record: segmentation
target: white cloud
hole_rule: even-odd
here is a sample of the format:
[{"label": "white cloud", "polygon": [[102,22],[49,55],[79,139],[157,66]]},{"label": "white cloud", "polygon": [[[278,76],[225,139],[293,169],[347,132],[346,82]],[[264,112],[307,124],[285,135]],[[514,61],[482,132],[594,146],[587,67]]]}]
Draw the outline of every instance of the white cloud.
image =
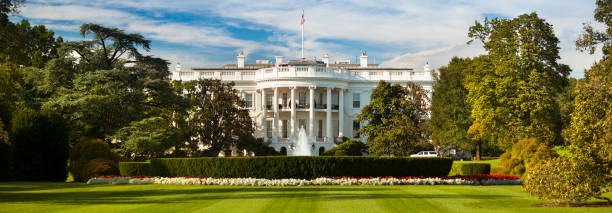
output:
[{"label": "white cloud", "polygon": [[[468,28],[476,20],[482,20],[482,14],[497,14],[509,17],[513,17],[534,11],[553,25],[560,40],[562,62],[569,64],[574,71],[573,76],[580,77],[585,65],[589,65],[596,57],[577,52],[573,46],[573,42],[581,30],[582,22],[591,21],[595,3],[569,0],[559,1],[546,1],[528,0],[506,1],[477,0],[471,1],[400,1],[382,2],[365,0],[347,1],[338,0],[330,1],[321,1],[309,0],[297,2],[286,0],[261,1],[219,0],[200,1],[196,0],[185,0],[178,2],[155,0],[125,0],[86,1],[57,0],[55,1],[36,1],[27,4],[22,13],[27,17],[60,20],[77,20],[121,26],[127,26],[127,30],[142,33],[151,38],[155,39],[204,47],[209,46],[218,46],[231,47],[249,52],[267,50],[290,57],[297,57],[299,53],[299,23],[301,8],[305,9],[306,54],[308,58],[326,53],[335,58],[351,58],[355,53],[332,51],[334,49],[341,49],[342,45],[321,41],[325,40],[346,40],[362,42],[364,48],[380,45],[391,47],[388,52],[377,56],[390,59],[382,64],[388,66],[409,66],[419,69],[428,58],[433,67],[446,64],[452,56],[470,57],[484,52],[477,46],[466,46]],[[221,17],[227,25],[248,29],[265,29],[274,33],[268,40],[284,44],[280,45],[234,38],[222,29],[206,26],[192,26],[179,23],[166,23],[127,13],[125,9],[100,9],[103,8],[131,8],[150,11],[156,14],[160,11],[193,15],[205,14],[206,16]]]}]

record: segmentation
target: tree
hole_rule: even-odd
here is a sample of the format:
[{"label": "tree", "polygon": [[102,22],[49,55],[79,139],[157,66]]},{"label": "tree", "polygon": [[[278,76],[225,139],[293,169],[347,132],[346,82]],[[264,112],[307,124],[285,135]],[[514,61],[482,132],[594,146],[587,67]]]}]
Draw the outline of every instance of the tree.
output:
[{"label": "tree", "polygon": [[178,130],[174,127],[166,120],[160,117],[150,117],[137,122],[133,122],[128,126],[122,128],[116,132],[113,138],[117,139],[121,144],[121,151],[124,151],[123,155],[133,160],[140,160],[149,159],[155,157],[162,157],[166,151],[177,144],[178,136]]},{"label": "tree", "polygon": [[15,173],[16,180],[31,181],[65,181],[67,174],[66,170],[68,155],[68,130],[64,120],[60,115],[52,111],[47,111],[38,112],[27,108],[22,110],[13,117],[10,136],[13,144],[13,150]]},{"label": "tree", "polygon": [[560,158],[546,162],[528,171],[525,187],[527,191],[536,194],[541,198],[555,202],[583,202],[591,198],[602,199],[612,203],[611,199],[601,195],[611,191],[612,185],[612,58],[610,57],[612,48],[612,1],[608,0],[596,0],[595,20],[604,23],[607,28],[605,32],[596,31],[589,25],[585,25],[585,31],[576,42],[577,50],[586,51],[592,54],[597,45],[601,44],[604,57],[585,72],[585,79],[578,83],[574,91],[576,95],[574,99],[573,110],[571,114],[571,123],[568,131],[571,142],[569,158]]},{"label": "tree", "polygon": [[[249,144],[247,142],[253,140],[240,140],[241,138],[252,135],[254,131],[254,126],[246,106],[246,102],[239,96],[237,91],[233,88],[234,82],[223,83],[219,80],[204,79],[200,80],[192,81],[182,83],[182,87],[178,91],[186,91],[185,95],[191,104],[189,114],[184,116],[184,120],[178,123],[179,127],[188,129],[184,139],[189,142],[186,145],[180,144],[177,149],[183,148],[189,150],[192,156],[204,155],[205,156],[216,156],[222,151],[227,151],[233,148],[240,150],[246,149]],[[202,145],[206,150],[200,151]]]},{"label": "tree", "polygon": [[[169,73],[167,61],[149,56],[143,56],[136,47],[142,47],[148,51],[150,41],[143,39],[139,34],[128,34],[115,28],[107,28],[93,24],[86,24],[81,27],[82,36],[93,34],[92,40],[77,42],[65,42],[59,52],[62,56],[49,62],[46,68],[47,73],[46,78],[48,87],[57,92],[45,105],[67,114],[71,121],[74,139],[84,136],[91,138],[107,138],[115,134],[117,130],[127,126],[132,122],[151,117],[161,117],[168,120],[173,116],[173,112],[183,112],[187,106],[187,102],[175,92],[168,79]],[[73,52],[80,56],[76,59],[69,55]],[[69,79],[64,81],[53,81],[56,79]]]},{"label": "tree", "polygon": [[477,64],[471,69],[466,78],[466,86],[469,92],[468,101],[473,108],[472,115],[474,122],[480,124],[483,128],[483,135],[506,149],[510,148],[514,143],[523,138],[534,138],[546,144],[562,144],[560,114],[556,98],[567,83],[567,76],[570,70],[568,66],[557,62],[559,58],[559,41],[553,32],[553,27],[535,13],[521,15],[513,19],[485,19],[483,23],[477,22],[469,30],[468,36],[474,40],[481,40],[488,54],[475,59]]},{"label": "tree", "polygon": [[357,117],[357,121],[366,125],[359,131],[367,137],[367,144],[369,148],[369,152],[377,156],[384,155],[390,155],[407,156],[427,143],[427,129],[426,124],[428,109],[427,104],[428,100],[427,93],[421,86],[415,83],[408,83],[406,87],[397,84],[393,85],[384,81],[380,81],[377,86],[372,92],[371,97],[371,102],[363,108],[361,112]]},{"label": "tree", "polygon": [[[468,133],[468,128],[472,125],[471,108],[467,101],[468,90],[464,86],[465,71],[471,68],[472,59],[464,59],[453,57],[446,67],[440,67],[439,72],[433,87],[433,91],[431,107],[431,117],[429,121],[429,125],[431,129],[431,138],[434,145],[440,147],[449,147],[459,148],[465,150],[474,147]],[[479,157],[479,148],[476,156]]]}]

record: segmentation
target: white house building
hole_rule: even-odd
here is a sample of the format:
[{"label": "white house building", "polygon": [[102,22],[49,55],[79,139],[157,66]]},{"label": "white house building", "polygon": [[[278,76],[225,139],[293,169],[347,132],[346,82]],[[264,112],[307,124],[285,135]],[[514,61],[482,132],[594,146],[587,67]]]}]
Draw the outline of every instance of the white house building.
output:
[{"label": "white house building", "polygon": [[256,126],[256,137],[261,137],[272,147],[278,151],[291,155],[296,145],[297,135],[300,128],[304,128],[311,144],[313,154],[317,155],[335,146],[343,136],[355,139],[362,139],[358,133],[359,123],[355,122],[356,116],[370,101],[371,90],[375,88],[381,79],[393,83],[405,84],[409,82],[419,83],[431,94],[433,82],[431,71],[427,64],[422,71],[409,68],[384,68],[376,64],[368,64],[368,56],[362,51],[359,63],[354,64],[347,60],[339,60],[333,63],[329,63],[329,56],[324,55],[321,61],[301,59],[284,61],[282,56],[276,56],[275,62],[271,63],[267,60],[257,60],[255,64],[245,64],[245,57],[242,53],[237,56],[237,63],[225,65],[219,68],[193,68],[189,70],[183,70],[179,64],[172,73],[172,79],[186,81],[204,78],[210,78],[235,82],[235,87],[244,98],[246,102]]}]

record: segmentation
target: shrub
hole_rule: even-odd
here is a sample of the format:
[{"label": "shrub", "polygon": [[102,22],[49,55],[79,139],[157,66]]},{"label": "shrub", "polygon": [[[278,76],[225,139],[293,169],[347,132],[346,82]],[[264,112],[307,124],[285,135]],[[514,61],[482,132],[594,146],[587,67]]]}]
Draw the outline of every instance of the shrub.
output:
[{"label": "shrub", "polygon": [[89,178],[94,177],[102,175],[110,175],[117,174],[118,172],[117,166],[117,162],[114,161],[109,159],[101,158],[95,158],[97,159],[90,160],[83,168],[82,174],[82,178],[86,180],[91,179]]},{"label": "shrub", "polygon": [[8,137],[8,133],[4,130],[4,126],[2,121],[0,118],[0,166],[0,177],[0,181],[12,180],[12,148]]},{"label": "shrub", "polygon": [[449,176],[462,175],[472,175],[483,174],[487,175],[490,174],[491,167],[490,164],[486,163],[454,163],[449,174]]},{"label": "shrub", "polygon": [[365,151],[367,150],[367,146],[362,142],[359,140],[347,140],[335,147],[326,151],[323,155],[326,156],[362,156]]},{"label": "shrub", "polygon": [[245,177],[274,179],[283,178],[295,178],[312,179],[324,176],[329,177],[340,177],[344,176],[361,177],[367,177],[371,176],[378,177],[393,176],[397,177],[418,176],[432,177],[437,176],[446,176],[450,170],[453,161],[449,158],[416,158],[394,157],[298,157],[271,156],[267,157],[242,157],[220,158],[215,157],[195,158],[160,158],[151,160],[152,175],[170,177],[182,176],[195,177],[215,177],[234,178]]},{"label": "shrub", "polygon": [[[98,158],[107,159],[115,162],[114,166],[115,166],[114,170],[117,171],[116,164],[119,157],[114,153],[112,153],[108,144],[100,139],[81,138],[77,144],[70,150],[70,164],[69,169],[73,176],[75,181],[80,182],[87,180],[92,171],[97,171],[94,169],[86,168],[87,164],[91,161]],[[112,164],[108,164],[106,165],[112,166]]]},{"label": "shrub", "polygon": [[63,119],[60,115],[50,111],[45,111],[39,112],[27,108],[17,113],[12,119],[10,139],[13,144],[13,157],[14,175],[17,180],[30,181],[65,181],[67,176],[66,167],[68,156],[68,128]]},{"label": "shrub", "polygon": [[521,139],[518,143],[514,144],[511,150],[501,155],[500,160],[500,167],[499,171],[501,174],[510,175],[522,176],[528,168],[538,163],[558,156],[554,150],[553,150],[545,144],[540,142],[533,138],[529,138],[527,139]]},{"label": "shrub", "polygon": [[575,158],[559,157],[533,166],[527,172],[524,179],[524,187],[526,191],[536,195],[541,199],[547,200],[554,203],[568,203],[583,202],[593,197],[602,199],[601,195],[606,192],[605,187],[610,181],[609,173],[602,167],[592,163],[592,160],[583,160]]},{"label": "shrub", "polygon": [[119,165],[119,170],[121,175],[124,176],[150,176],[152,175],[151,170],[151,166],[150,162],[120,162]]}]

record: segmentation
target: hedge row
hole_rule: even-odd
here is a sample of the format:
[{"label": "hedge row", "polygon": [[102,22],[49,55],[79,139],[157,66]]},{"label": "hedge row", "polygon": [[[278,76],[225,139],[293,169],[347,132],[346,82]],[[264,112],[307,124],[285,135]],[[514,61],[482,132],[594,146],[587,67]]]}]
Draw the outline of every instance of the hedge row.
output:
[{"label": "hedge row", "polygon": [[245,177],[274,179],[285,178],[296,178],[311,179],[321,177],[340,177],[344,176],[357,177],[377,177],[392,176],[397,177],[418,176],[431,177],[448,175],[453,161],[449,158],[418,158],[396,157],[335,157],[330,156],[316,157],[302,157],[266,156],[264,157],[237,157],[221,158],[215,157],[193,158],[160,158],[151,160],[152,175],[167,177],[195,177],[234,178]]},{"label": "hedge row", "polygon": [[120,174],[124,176],[148,176],[152,175],[151,170],[151,164],[148,162],[120,162],[118,167],[119,167]]},{"label": "hedge row", "polygon": [[469,175],[486,174],[486,175],[490,174],[490,170],[491,168],[490,164],[486,163],[455,163],[454,165],[453,163],[450,173],[447,175],[451,176],[458,175]]}]

